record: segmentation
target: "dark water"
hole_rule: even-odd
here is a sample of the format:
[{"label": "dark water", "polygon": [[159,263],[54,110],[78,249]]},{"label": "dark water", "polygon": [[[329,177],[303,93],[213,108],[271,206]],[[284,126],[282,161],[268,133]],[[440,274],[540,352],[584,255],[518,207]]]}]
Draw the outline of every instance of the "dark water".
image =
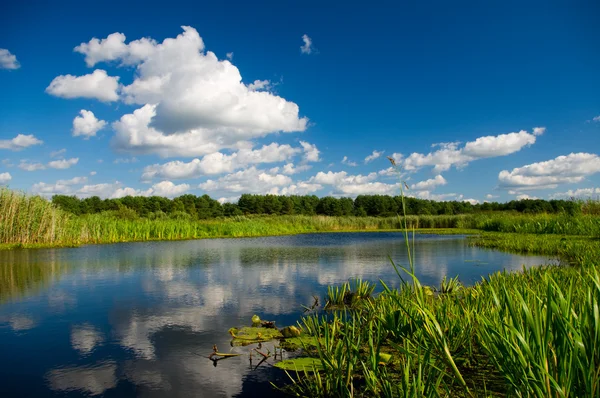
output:
[{"label": "dark water", "polygon": [[[392,286],[398,286],[398,278],[388,260],[389,255],[399,264],[407,264],[405,244],[400,233],[341,233],[262,238],[119,244],[63,249],[0,251],[0,397],[92,396],[207,397],[256,396],[267,397],[280,395],[270,387],[269,381],[279,383],[287,377],[267,362],[256,368],[256,359],[251,366],[247,355],[219,361],[216,367],[207,357],[216,343],[220,351],[247,352],[241,348],[230,348],[227,330],[233,326],[248,325],[253,314],[259,314],[262,319],[275,320],[280,327],[294,323],[302,314],[301,305],[311,305],[314,293],[322,297],[328,284],[338,284],[357,277],[374,281],[382,279]],[[549,262],[545,257],[527,257],[469,247],[462,236],[417,236],[415,244],[417,273],[423,284],[437,284],[444,275],[459,276],[464,283],[472,283],[491,272],[502,269],[513,270]],[[262,350],[272,349],[269,342]]]}]

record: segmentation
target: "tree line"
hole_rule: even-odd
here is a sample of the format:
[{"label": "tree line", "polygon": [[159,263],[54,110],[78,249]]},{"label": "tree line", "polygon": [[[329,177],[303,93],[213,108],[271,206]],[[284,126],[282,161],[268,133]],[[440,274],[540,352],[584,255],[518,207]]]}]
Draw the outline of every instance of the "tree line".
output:
[{"label": "tree line", "polygon": [[[262,195],[242,194],[237,203],[221,203],[207,195],[198,196],[190,194],[186,194],[173,199],[155,196],[147,197],[131,196],[115,199],[102,199],[96,196],[85,198],[79,198],[75,196],[53,195],[52,202],[63,210],[78,215],[112,212],[121,217],[129,218],[144,217],[153,219],[167,217],[173,218],[204,219],[242,215],[316,215],[339,216],[366,216],[383,217],[403,214],[401,196],[373,195],[360,195],[355,198],[318,197],[314,195],[295,196]],[[497,211],[512,211],[522,213],[559,213],[578,214],[581,210],[581,204],[573,200],[547,200],[534,199],[514,200],[506,203],[488,202],[480,204],[458,201],[437,201],[405,197],[406,213],[410,215],[450,215]]]}]

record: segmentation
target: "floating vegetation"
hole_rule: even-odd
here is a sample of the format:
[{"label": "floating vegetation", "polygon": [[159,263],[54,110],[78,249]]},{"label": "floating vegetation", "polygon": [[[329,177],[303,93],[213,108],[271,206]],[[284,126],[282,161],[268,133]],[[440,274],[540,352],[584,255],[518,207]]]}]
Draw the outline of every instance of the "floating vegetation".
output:
[{"label": "floating vegetation", "polygon": [[320,371],[324,369],[322,363],[318,358],[306,357],[297,357],[299,358],[288,359],[280,361],[274,364],[275,367],[288,371],[305,372],[311,372]]}]

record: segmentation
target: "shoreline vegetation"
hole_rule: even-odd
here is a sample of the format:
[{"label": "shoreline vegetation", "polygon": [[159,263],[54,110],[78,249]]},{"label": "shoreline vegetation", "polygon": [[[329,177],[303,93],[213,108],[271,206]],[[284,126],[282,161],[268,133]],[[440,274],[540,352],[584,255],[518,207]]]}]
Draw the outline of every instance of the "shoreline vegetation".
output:
[{"label": "shoreline vegetation", "polygon": [[[40,197],[28,196],[0,189],[0,247],[68,246],[92,243],[275,235],[318,232],[399,230],[404,232],[406,246],[411,259],[410,232],[477,233],[468,239],[471,245],[521,253],[543,254],[560,257],[562,265],[542,266],[511,273],[499,272],[487,276],[473,286],[466,286],[450,275],[437,286],[422,286],[414,273],[417,264],[393,264],[402,283],[398,289],[391,289],[382,281],[383,292],[373,295],[374,284],[356,280],[343,287],[330,287],[324,301],[326,309],[307,314],[298,323],[298,329],[315,344],[304,345],[300,359],[313,364],[313,368],[287,372],[291,382],[282,388],[290,395],[322,397],[472,397],[509,396],[598,397],[600,393],[600,231],[599,202],[580,202],[569,211],[548,213],[486,212],[452,215],[406,215],[398,217],[327,216],[319,215],[241,215],[208,219],[134,217],[129,208],[75,216]],[[38,270],[25,270],[12,278],[29,280]]]},{"label": "shoreline vegetation", "polygon": [[[184,240],[188,239],[257,237],[325,232],[396,231],[406,228],[417,232],[456,233],[495,232],[533,234],[553,234],[600,237],[600,219],[593,201],[583,202],[555,201],[551,202],[535,201],[539,208],[566,208],[563,212],[540,213],[520,213],[516,211],[481,211],[464,214],[421,214],[401,216],[372,216],[305,214],[255,214],[193,218],[189,213],[176,211],[169,216],[164,213],[148,212],[144,218],[139,215],[139,211],[121,204],[116,210],[106,210],[78,215],[64,210],[62,206],[38,196],[30,196],[0,187],[0,249],[50,247],[69,247],[92,244],[164,240]],[[396,198],[380,196],[358,197],[355,202],[362,203],[384,201],[396,203]],[[208,198],[185,195],[191,200],[195,198],[209,204],[207,208],[214,207],[216,202]],[[268,198],[274,195],[241,195],[249,201]],[[71,202],[81,204],[85,201],[71,197],[60,197],[63,202],[68,198]],[[311,197],[295,197],[300,203],[312,201]],[[312,202],[312,211],[317,213],[319,199]],[[493,247],[491,240],[486,237],[483,245]],[[513,205],[513,207],[531,208],[531,204]],[[430,202],[438,206],[438,202],[417,200],[413,203]],[[168,203],[177,203],[178,197]],[[345,202],[349,204],[353,201],[349,199]],[[191,209],[197,212],[195,205]],[[122,199],[139,199],[130,197]]]}]

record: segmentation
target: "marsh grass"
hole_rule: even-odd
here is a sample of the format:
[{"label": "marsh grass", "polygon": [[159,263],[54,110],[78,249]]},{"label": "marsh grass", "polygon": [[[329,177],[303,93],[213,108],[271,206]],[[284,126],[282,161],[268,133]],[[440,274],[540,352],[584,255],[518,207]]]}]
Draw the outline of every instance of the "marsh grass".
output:
[{"label": "marsh grass", "polygon": [[[409,237],[410,225],[406,217],[398,218],[404,232],[409,261],[407,266],[397,265],[390,259],[400,281],[400,287],[392,290],[382,281],[383,292],[367,300],[347,300],[354,297],[350,283],[328,289],[326,300],[332,310],[327,316],[315,314],[304,317],[301,322],[304,332],[318,340],[315,356],[320,360],[319,370],[290,375],[292,382],[285,391],[297,396],[328,397],[452,397],[460,396],[595,397],[600,395],[600,278],[598,270],[597,241],[580,236],[572,242],[560,235],[535,235],[519,243],[522,233],[590,235],[598,234],[597,219],[583,217],[572,222],[563,219],[532,216],[519,219],[486,216],[475,219],[479,228],[496,231],[508,230],[514,234],[488,234],[479,240],[481,246],[501,246],[515,250],[566,255],[576,266],[549,266],[527,269],[514,273],[498,272],[469,287],[463,286],[457,278],[443,279],[438,289],[422,285],[415,275],[414,246]],[[391,359],[384,362],[382,354]]]}]

